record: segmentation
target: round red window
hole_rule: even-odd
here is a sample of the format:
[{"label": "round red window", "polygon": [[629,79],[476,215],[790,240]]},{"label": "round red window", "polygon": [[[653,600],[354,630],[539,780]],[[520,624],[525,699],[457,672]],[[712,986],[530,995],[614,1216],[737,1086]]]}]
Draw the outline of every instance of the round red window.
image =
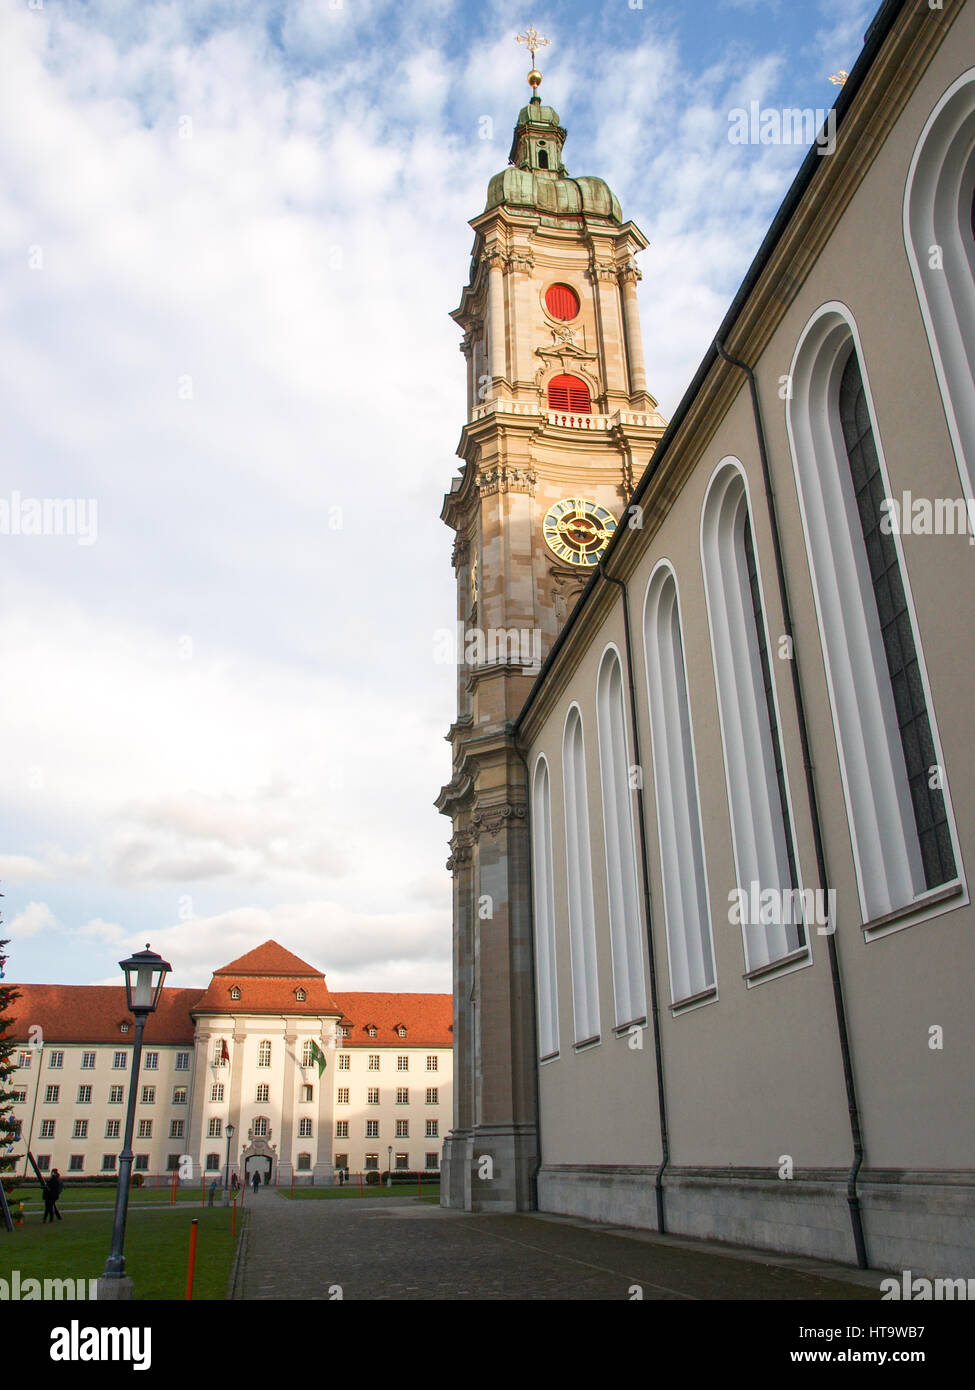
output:
[{"label": "round red window", "polygon": [[563,321],[571,320],[579,314],[580,302],[578,296],[572,288],[563,284],[554,284],[548,288],[545,294],[545,302],[548,312],[554,317]]}]

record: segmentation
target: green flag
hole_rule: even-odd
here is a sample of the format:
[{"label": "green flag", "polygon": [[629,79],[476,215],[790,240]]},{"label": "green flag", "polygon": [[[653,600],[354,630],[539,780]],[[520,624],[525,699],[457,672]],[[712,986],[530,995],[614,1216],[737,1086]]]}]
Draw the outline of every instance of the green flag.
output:
[{"label": "green flag", "polygon": [[319,1077],[321,1077],[327,1064],[327,1060],[325,1054],[313,1039],[310,1045],[310,1052],[311,1060],[317,1064]]}]

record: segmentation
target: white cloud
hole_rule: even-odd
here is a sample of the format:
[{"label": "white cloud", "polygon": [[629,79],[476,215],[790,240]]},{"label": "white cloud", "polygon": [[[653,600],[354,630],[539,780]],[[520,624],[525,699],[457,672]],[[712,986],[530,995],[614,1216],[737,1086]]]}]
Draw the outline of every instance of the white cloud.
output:
[{"label": "white cloud", "polygon": [[30,901],[24,910],[17,914],[4,928],[5,934],[15,941],[23,940],[34,936],[41,932],[57,928],[58,924],[48,904],[41,902]]}]

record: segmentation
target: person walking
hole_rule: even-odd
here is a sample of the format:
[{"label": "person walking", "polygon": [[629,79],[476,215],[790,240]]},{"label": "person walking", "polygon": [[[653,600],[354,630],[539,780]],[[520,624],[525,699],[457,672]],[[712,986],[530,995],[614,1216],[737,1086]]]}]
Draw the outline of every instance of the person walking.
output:
[{"label": "person walking", "polygon": [[252,1179],[252,1186],[254,1194],[256,1195],[260,1187],[261,1180],[259,1172],[255,1169]]},{"label": "person walking", "polygon": [[44,1185],[43,1195],[44,1203],[44,1214],[42,1224],[54,1220],[55,1215],[59,1221],[63,1219],[57,1207],[57,1201],[61,1194],[63,1186],[59,1172],[55,1167],[50,1177]]}]

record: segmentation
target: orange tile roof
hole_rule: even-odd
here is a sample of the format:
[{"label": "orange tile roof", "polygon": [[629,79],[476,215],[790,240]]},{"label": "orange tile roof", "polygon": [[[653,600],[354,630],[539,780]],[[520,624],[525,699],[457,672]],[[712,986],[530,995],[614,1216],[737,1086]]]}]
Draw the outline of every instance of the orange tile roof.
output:
[{"label": "orange tile roof", "polygon": [[[197,1003],[195,1014],[241,1014],[338,1015],[341,1011],[330,995],[323,974],[271,939],[214,972],[210,984]],[[295,994],[300,987],[306,997],[299,1001]],[[240,999],[231,998],[233,988],[239,989]]]},{"label": "orange tile roof", "polygon": [[[25,984],[16,986],[22,996],[13,1003],[10,1011],[15,1021],[11,1030],[13,1041],[27,1042],[31,1026],[39,1026],[44,1043],[53,1042],[117,1042],[121,1045],[134,1041],[134,1022],[127,1010],[124,986]],[[192,1045],[194,1034],[191,1011],[203,992],[198,989],[164,989],[157,1011],[148,1018],[144,1035],[145,1044],[168,1043]],[[122,1022],[130,1026],[124,1035],[120,1029]]]},{"label": "orange tile roof", "polygon": [[[324,974],[271,940],[215,971],[207,989],[163,989],[157,1011],[147,1019],[145,1042],[193,1044],[195,1015],[276,1014],[338,1017],[350,1030],[347,1046],[452,1046],[452,998],[447,994],[357,992],[333,994],[328,991]],[[12,1040],[26,1042],[30,1026],[40,1025],[45,1042],[131,1042],[134,1035],[123,986],[19,985],[22,997],[13,1006]],[[231,1000],[230,994],[235,984],[240,990],[240,1000]],[[365,1031],[370,1024],[377,1028],[377,1036],[371,1039]],[[406,1038],[400,1038],[395,1030],[401,1024],[407,1028]],[[305,991],[305,1001],[294,998],[298,987]],[[131,1024],[127,1034],[119,1031],[122,1022]]]},{"label": "orange tile roof", "polygon": [[[351,1047],[402,1046],[425,1046],[448,1047],[452,1046],[452,997],[448,994],[354,992],[333,994],[334,1001],[343,1011],[342,1023],[351,1029],[345,1045]],[[395,1030],[401,1023],[407,1028],[406,1038],[400,1038]],[[366,1031],[369,1025],[377,1027],[377,1036],[371,1039]]]}]

